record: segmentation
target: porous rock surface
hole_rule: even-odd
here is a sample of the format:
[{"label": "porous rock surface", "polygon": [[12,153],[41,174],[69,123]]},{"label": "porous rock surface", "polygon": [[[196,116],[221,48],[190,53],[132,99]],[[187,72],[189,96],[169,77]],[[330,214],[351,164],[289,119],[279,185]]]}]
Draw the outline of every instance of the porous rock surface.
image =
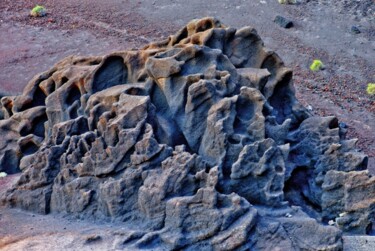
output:
[{"label": "porous rock surface", "polygon": [[345,132],[334,117],[312,117],[295,98],[291,72],[274,52],[267,50],[254,28],[246,27],[238,30],[226,27],[213,17],[192,21],[185,27],[164,41],[150,44],[141,50],[117,52],[103,57],[69,57],[30,81],[22,95],[2,98],[0,108],[0,171],[11,173],[23,171],[18,183],[2,197],[2,204],[46,214],[53,212],[75,215],[82,218],[91,218],[117,221],[137,228],[125,236],[119,247],[132,249],[245,250],[342,250],[342,234],[366,234],[371,230],[374,219],[375,179],[366,171],[367,157],[355,149],[355,140],[345,140]]}]

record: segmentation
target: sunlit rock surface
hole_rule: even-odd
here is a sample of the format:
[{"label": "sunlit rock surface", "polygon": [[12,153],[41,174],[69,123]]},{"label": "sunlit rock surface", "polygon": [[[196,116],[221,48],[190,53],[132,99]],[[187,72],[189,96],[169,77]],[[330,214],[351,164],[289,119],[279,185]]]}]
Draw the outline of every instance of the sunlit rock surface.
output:
[{"label": "sunlit rock surface", "polygon": [[365,234],[371,232],[375,206],[375,181],[367,171],[367,157],[355,150],[355,140],[345,140],[345,134],[334,117],[313,117],[296,101],[292,80],[292,73],[275,53],[265,48],[255,29],[248,27],[237,29],[226,27],[213,17],[193,21],[166,40],[148,45],[143,50],[118,52],[102,57],[69,57],[30,81],[21,96],[2,97],[0,107],[0,171],[11,173],[22,171],[20,181],[2,197],[2,204],[46,214],[53,212],[121,222],[140,228],[124,239],[123,248],[208,250],[342,250],[342,233]]}]

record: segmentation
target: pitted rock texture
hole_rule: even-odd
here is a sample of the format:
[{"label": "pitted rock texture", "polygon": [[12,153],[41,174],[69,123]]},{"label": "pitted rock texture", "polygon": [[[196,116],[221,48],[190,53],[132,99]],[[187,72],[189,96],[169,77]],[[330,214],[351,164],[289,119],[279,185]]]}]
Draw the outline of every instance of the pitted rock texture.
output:
[{"label": "pitted rock texture", "polygon": [[366,170],[367,157],[355,149],[355,140],[347,140],[335,117],[313,117],[296,101],[292,80],[292,73],[275,53],[266,49],[254,28],[246,27],[238,30],[226,27],[213,17],[190,21],[188,25],[166,40],[148,45],[143,50],[118,52],[102,57],[68,57],[49,70],[35,77],[20,96],[1,98],[0,117],[0,170],[10,173],[22,171],[20,181],[2,197],[2,204],[46,214],[55,212],[75,215],[79,217],[112,220],[138,227],[119,244],[119,248],[141,249],[234,250],[340,250],[342,246],[341,232],[363,234],[371,232],[375,206],[375,181]]}]

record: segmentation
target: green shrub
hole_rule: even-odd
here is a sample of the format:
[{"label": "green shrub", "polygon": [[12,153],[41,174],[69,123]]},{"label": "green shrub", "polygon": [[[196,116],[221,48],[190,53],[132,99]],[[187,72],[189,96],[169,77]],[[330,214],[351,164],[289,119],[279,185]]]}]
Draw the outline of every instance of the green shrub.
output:
[{"label": "green shrub", "polygon": [[46,10],[43,6],[39,5],[37,5],[31,10],[30,15],[34,17],[42,17],[46,15]]},{"label": "green shrub", "polygon": [[310,70],[315,71],[323,70],[324,68],[324,63],[323,65],[322,61],[315,59],[314,61],[313,59],[313,63],[310,66]]},{"label": "green shrub", "polygon": [[369,95],[375,95],[375,83],[369,83],[366,90]]}]

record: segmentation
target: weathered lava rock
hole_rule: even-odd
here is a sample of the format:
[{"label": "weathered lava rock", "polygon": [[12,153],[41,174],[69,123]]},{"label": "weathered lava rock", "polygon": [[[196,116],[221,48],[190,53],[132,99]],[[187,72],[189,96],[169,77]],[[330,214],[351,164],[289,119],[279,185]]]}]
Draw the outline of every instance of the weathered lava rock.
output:
[{"label": "weathered lava rock", "polygon": [[[2,197],[2,204],[46,214],[52,212],[119,221],[137,228],[124,238],[120,248],[129,248],[243,250],[340,250],[342,246],[341,232],[366,234],[371,229],[374,218],[375,181],[366,170],[367,157],[355,150],[355,141],[345,139],[336,117],[313,117],[296,101],[292,80],[292,73],[275,53],[266,49],[254,28],[246,27],[238,30],[223,26],[217,19],[205,18],[193,21],[167,40],[151,44],[141,50],[118,52],[102,57],[68,57],[49,70],[35,77],[27,86],[22,95],[2,98],[0,108],[0,171],[11,173],[22,170],[20,181]],[[329,221],[335,221],[334,227],[327,225]]]}]

